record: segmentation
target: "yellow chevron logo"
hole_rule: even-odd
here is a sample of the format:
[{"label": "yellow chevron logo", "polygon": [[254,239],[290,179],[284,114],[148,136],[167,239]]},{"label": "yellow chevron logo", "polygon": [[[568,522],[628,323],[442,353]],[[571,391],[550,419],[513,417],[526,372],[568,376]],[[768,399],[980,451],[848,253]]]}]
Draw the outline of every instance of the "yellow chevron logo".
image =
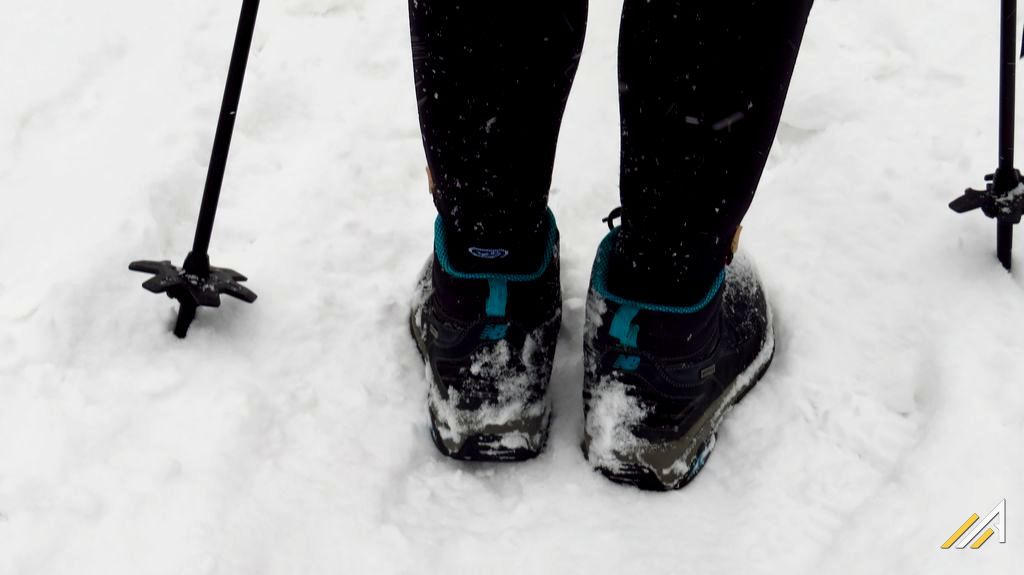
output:
[{"label": "yellow chevron logo", "polygon": [[957,549],[964,549],[969,545],[971,549],[979,549],[994,535],[998,533],[998,539],[1001,544],[1006,542],[1005,527],[1005,510],[1006,502],[1004,498],[982,521],[978,514],[973,514],[951,535],[941,547],[945,550],[951,548],[955,545]]}]

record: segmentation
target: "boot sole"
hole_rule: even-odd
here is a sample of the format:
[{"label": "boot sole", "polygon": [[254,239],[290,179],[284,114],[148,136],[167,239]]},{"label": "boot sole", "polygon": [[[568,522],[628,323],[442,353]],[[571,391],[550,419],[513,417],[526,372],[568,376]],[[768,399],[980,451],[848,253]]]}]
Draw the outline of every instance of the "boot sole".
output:
[{"label": "boot sole", "polygon": [[[775,342],[772,312],[770,307],[767,312],[767,332],[760,351],[750,366],[735,379],[715,402],[711,404],[699,421],[680,439],[659,444],[648,444],[629,454],[615,454],[619,460],[614,468],[599,465],[595,468],[613,482],[629,485],[648,491],[672,491],[686,486],[699,474],[706,464],[715,446],[718,428],[733,407],[741,402],[758,383],[771,365],[775,351]],[[586,432],[582,448],[589,461],[589,447],[592,438]]]}]

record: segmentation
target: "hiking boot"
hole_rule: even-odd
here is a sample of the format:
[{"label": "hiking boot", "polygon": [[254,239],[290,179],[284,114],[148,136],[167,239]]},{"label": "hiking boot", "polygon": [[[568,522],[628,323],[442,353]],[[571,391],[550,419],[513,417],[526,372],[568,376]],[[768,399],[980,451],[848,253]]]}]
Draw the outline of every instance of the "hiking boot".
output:
[{"label": "hiking boot", "polygon": [[769,367],[775,350],[771,313],[752,262],[739,256],[719,275],[703,300],[689,307],[671,307],[626,300],[608,291],[608,264],[617,231],[613,231],[602,243],[595,262],[587,306],[585,340],[585,435],[582,449],[590,463],[611,480],[651,490],[679,489],[698,476],[714,447],[717,430],[727,412],[747,394]]},{"label": "hiking boot", "polygon": [[[416,289],[410,317],[411,332],[425,363],[429,383],[428,402],[432,440],[442,453],[453,458],[472,461],[520,461],[534,457],[542,451],[547,440],[551,409],[547,391],[561,323],[561,295],[559,278],[558,231],[553,217],[548,211],[545,250],[536,269],[526,274],[476,273],[453,269],[445,229],[439,217],[435,229],[435,252],[423,270]],[[474,255],[492,257],[502,250],[470,248]]]}]

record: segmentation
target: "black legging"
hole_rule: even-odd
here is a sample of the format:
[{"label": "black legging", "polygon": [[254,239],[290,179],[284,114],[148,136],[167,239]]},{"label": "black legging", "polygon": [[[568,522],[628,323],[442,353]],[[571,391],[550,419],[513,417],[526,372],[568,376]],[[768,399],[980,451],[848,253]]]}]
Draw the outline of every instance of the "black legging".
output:
[{"label": "black legging", "polygon": [[[619,50],[622,151],[620,186],[623,211],[622,227],[612,260],[610,289],[622,296],[668,304],[689,304],[703,296],[727,259],[732,238],[752,200],[776,132],[812,0],[625,0]],[[427,158],[433,181],[435,203],[446,225],[456,265],[530,267],[543,242],[544,219],[560,122],[580,57],[587,20],[587,0],[410,0],[416,90]],[[510,248],[513,256],[502,262],[477,262],[462,247]]]}]

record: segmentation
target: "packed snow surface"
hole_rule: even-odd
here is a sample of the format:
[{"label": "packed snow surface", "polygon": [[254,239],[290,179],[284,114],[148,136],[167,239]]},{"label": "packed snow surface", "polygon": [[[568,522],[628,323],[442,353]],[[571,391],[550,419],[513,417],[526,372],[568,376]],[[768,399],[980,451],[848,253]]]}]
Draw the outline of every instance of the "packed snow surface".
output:
[{"label": "packed snow surface", "polygon": [[[4,0],[0,28],[0,525],[0,574],[20,574],[649,573],[1020,573],[1024,562],[1024,531],[1013,527],[1024,512],[1024,272],[1005,273],[994,261],[994,224],[979,215],[955,216],[945,204],[995,166],[998,5],[974,0],[818,0],[778,140],[745,230],[743,247],[756,258],[777,318],[778,356],[766,379],[727,419],[706,469],[682,492],[652,495],[612,484],[589,469],[580,452],[583,320],[589,269],[609,210],[617,204],[616,1],[594,0],[583,63],[565,119],[551,202],[561,230],[565,317],[552,383],[553,429],[547,452],[521,465],[467,465],[438,456],[428,436],[424,368],[408,335],[408,301],[430,244],[433,218],[415,109],[405,1],[283,0],[263,4],[213,244],[213,262],[246,273],[261,299],[252,307],[229,300],[219,311],[204,311],[185,342],[170,335],[174,302],[146,294],[126,265],[133,259],[183,259],[190,244],[239,3],[192,0]],[[993,538],[979,551],[938,548],[974,512],[983,517],[1005,497],[1009,518],[1006,545]]]}]

